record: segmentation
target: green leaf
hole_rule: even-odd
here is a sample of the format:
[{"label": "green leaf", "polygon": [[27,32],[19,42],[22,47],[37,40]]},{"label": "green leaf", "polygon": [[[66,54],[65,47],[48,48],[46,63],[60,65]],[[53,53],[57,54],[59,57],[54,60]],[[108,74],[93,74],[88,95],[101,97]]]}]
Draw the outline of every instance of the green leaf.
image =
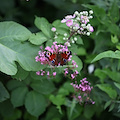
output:
[{"label": "green leaf", "polygon": [[14,107],[18,107],[23,105],[24,103],[25,97],[28,92],[28,88],[26,87],[19,87],[15,89],[14,89],[11,94],[11,101]]},{"label": "green leaf", "polygon": [[120,33],[120,29],[119,26],[115,24],[110,22],[111,23],[106,24],[108,31],[115,35],[118,35],[118,37]]},{"label": "green leaf", "polygon": [[53,96],[55,95],[50,95],[49,99],[50,99],[52,103],[58,106],[64,105],[65,103],[65,98],[61,95]]},{"label": "green leaf", "polygon": [[40,45],[46,41],[47,41],[48,38],[41,32],[38,33],[34,34],[32,34],[29,39],[29,40],[32,44],[36,45]]},{"label": "green leaf", "polygon": [[59,33],[57,34],[64,35],[66,32],[68,36],[69,34],[69,33],[68,29],[59,27],[56,27],[56,31]]},{"label": "green leaf", "polygon": [[41,94],[37,93],[39,92],[32,91],[28,93],[25,100],[25,106],[28,112],[32,115],[37,117],[43,113],[45,111],[47,104],[45,97]]},{"label": "green leaf", "polygon": [[0,103],[0,114],[4,117],[9,117],[13,115],[14,111],[14,109],[10,101],[8,100],[6,100]]},{"label": "green leaf", "polygon": [[60,88],[58,92],[59,95],[63,95],[64,96],[69,95],[69,94],[68,90],[64,88]]},{"label": "green leaf", "polygon": [[39,48],[38,46],[35,46],[27,42],[23,43],[22,43],[18,41],[7,41],[1,40],[0,43],[1,41],[0,48],[0,71],[1,71],[9,75],[15,75],[17,72],[17,68],[15,62],[16,60],[20,65],[21,67],[27,71],[37,71],[45,67],[46,66],[41,65],[38,61],[38,64],[35,60],[35,56],[37,55]]},{"label": "green leaf", "polygon": [[16,74],[11,77],[14,78],[18,80],[23,80],[28,76],[29,72],[24,70],[25,69],[22,69],[18,64],[18,70]]},{"label": "green leaf", "polygon": [[110,100],[106,102],[104,106],[104,110],[105,109],[109,106],[110,106],[110,105],[112,101]]},{"label": "green leaf", "polygon": [[120,83],[118,83],[114,82],[114,84],[119,90],[120,88]]},{"label": "green leaf", "polygon": [[55,20],[52,24],[56,29],[57,27],[60,28],[68,29],[69,31],[69,27],[64,23],[61,23],[61,20]]},{"label": "green leaf", "polygon": [[63,88],[68,90],[69,92],[73,93],[74,91],[74,89],[72,85],[70,85],[70,82],[65,82],[63,86]]},{"label": "green leaf", "polygon": [[111,85],[107,84],[97,84],[96,86],[100,89],[108,94],[110,98],[115,99],[117,97],[117,93],[115,89],[113,89]]},{"label": "green leaf", "polygon": [[95,105],[90,105],[92,106],[86,105],[85,110],[84,108],[84,113],[83,113],[86,118],[88,119],[92,118],[92,117],[95,113],[96,112],[96,108]]},{"label": "green leaf", "polygon": [[12,42],[15,40],[20,41],[24,41],[28,39],[31,34],[31,33],[28,29],[21,25],[15,22],[9,21],[10,22],[5,21],[7,22],[0,22],[0,32],[1,30],[0,35],[0,40],[3,39],[8,40],[12,40]]},{"label": "green leaf", "polygon": [[0,102],[2,102],[9,98],[10,96],[7,90],[2,83],[1,81],[0,83]]},{"label": "green leaf", "polygon": [[36,27],[40,29],[47,37],[52,38],[53,36],[53,32],[51,30],[52,26],[51,25],[47,20],[46,18],[41,17],[41,18],[36,16],[35,19],[35,23]]},{"label": "green leaf", "polygon": [[40,93],[45,94],[49,94],[55,90],[55,87],[52,81],[45,79],[41,80],[34,80],[30,85],[34,90]]},{"label": "green leaf", "polygon": [[76,43],[78,44],[82,44],[83,45],[84,44],[82,38],[78,35],[74,37],[78,38],[77,39]]},{"label": "green leaf", "polygon": [[120,59],[120,51],[114,51],[116,52],[110,51],[106,51],[104,52],[103,52],[97,55],[92,61],[92,63],[97,61],[103,58],[113,58]]},{"label": "green leaf", "polygon": [[[82,69],[83,65],[81,60],[78,56],[74,55],[73,54],[71,60],[74,60],[78,66],[78,67],[74,69],[77,70],[79,73],[81,69]],[[72,62],[68,63],[71,64],[72,64]]]},{"label": "green leaf", "polygon": [[94,73],[95,76],[99,77],[102,83],[103,83],[106,76],[106,74],[102,71],[104,70],[96,69]]},{"label": "green leaf", "polygon": [[111,35],[111,40],[113,43],[117,43],[119,41],[116,35],[114,36]]},{"label": "green leaf", "polygon": [[109,16],[112,22],[116,23],[119,19],[120,15],[119,11],[119,7],[116,1],[117,0],[113,1],[113,3],[111,7],[110,8],[109,12]]},{"label": "green leaf", "polygon": [[109,69],[105,69],[101,71],[106,74],[108,76],[113,80],[119,82],[120,82],[119,80],[120,78],[120,73],[119,72],[111,71]]},{"label": "green leaf", "polygon": [[23,81],[17,80],[9,80],[7,83],[7,87],[9,90],[13,90],[19,87],[25,87],[26,86]]},{"label": "green leaf", "polygon": [[113,103],[110,105],[109,112],[113,110],[115,106],[115,103]]},{"label": "green leaf", "polygon": [[94,5],[84,4],[83,6],[93,10],[93,11],[95,15],[99,21],[99,22],[104,23],[106,22],[106,15],[107,17],[105,10],[102,8],[96,5]]}]

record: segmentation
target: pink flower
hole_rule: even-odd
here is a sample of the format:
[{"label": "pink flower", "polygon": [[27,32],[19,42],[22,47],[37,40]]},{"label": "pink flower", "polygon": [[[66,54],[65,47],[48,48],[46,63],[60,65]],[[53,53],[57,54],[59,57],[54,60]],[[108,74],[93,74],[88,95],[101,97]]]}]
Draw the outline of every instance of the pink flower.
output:
[{"label": "pink flower", "polygon": [[47,72],[47,76],[49,76],[50,75],[48,70]]},{"label": "pink flower", "polygon": [[53,72],[53,76],[55,77],[56,76],[56,72]]},{"label": "pink flower", "polygon": [[90,32],[93,32],[94,30],[92,26],[90,26],[89,29]]},{"label": "pink flower", "polygon": [[72,24],[73,26],[73,20],[68,20],[67,19],[66,24],[69,28]]},{"label": "pink flower", "polygon": [[87,16],[83,16],[82,14],[81,19],[82,23],[86,24],[90,21],[89,20]]},{"label": "pink flower", "polygon": [[71,74],[71,78],[74,79],[75,78],[74,74]]},{"label": "pink flower", "polygon": [[50,49],[52,48],[48,46],[44,49],[47,50],[48,50],[48,51],[53,53],[53,49]]},{"label": "pink flower", "polygon": [[54,27],[52,27],[51,31],[55,32],[56,30],[56,28]]},{"label": "pink flower", "polygon": [[39,75],[40,75],[40,71],[37,71],[36,74]]},{"label": "pink flower", "polygon": [[42,71],[41,74],[41,76],[43,76],[45,72],[46,71]]},{"label": "pink flower", "polygon": [[75,69],[75,74],[79,74],[80,73],[76,70]]}]

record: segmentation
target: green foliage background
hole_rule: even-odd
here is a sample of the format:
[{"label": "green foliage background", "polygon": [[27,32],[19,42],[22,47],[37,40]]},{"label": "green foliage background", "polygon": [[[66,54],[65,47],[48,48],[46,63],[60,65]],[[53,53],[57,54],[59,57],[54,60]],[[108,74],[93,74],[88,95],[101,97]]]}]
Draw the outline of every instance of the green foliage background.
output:
[{"label": "green foliage background", "polygon": [[[22,0],[1,0],[0,3],[0,72],[0,120],[46,120],[97,120],[119,120],[120,118],[120,58],[120,1],[118,0],[32,0],[28,1]],[[67,15],[72,14],[76,11],[90,10],[91,8],[94,12],[94,18],[90,21],[94,28],[94,32],[88,37],[82,35],[78,42],[79,43],[71,45],[71,51],[75,52],[77,56],[74,56],[74,59],[79,65],[78,71],[80,71],[80,75],[76,78],[79,80],[86,76],[91,83],[94,88],[91,95],[92,99],[95,101],[95,105],[84,105],[76,104],[71,96],[74,91],[70,83],[70,79],[64,77],[60,70],[56,71],[59,73],[56,78],[48,79],[45,77],[38,76],[34,73],[37,71],[45,68],[46,66],[41,65],[40,63],[36,63],[34,58],[37,54],[39,50],[40,45],[46,46],[47,45],[51,45],[53,41],[53,34],[51,31],[52,26],[58,27],[61,36],[69,29],[64,26],[59,26],[60,20],[64,18]],[[95,68],[94,72],[91,74],[89,74],[88,69],[88,65],[94,64]],[[58,39],[57,41],[62,43],[62,39]]]}]

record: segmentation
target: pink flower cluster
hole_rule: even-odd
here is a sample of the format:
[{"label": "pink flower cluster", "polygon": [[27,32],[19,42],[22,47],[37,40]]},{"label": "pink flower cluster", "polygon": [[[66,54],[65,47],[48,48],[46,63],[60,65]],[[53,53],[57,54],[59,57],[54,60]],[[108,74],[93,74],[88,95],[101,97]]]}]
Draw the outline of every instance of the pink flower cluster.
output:
[{"label": "pink flower cluster", "polygon": [[[62,52],[69,51],[67,46],[65,45],[57,45],[57,42],[53,42],[53,44],[50,48],[48,45],[45,49],[45,50],[44,52],[42,47],[40,47],[41,49],[42,50],[38,52],[38,56],[35,57],[36,61],[36,62],[40,62],[42,64],[47,65],[45,64],[51,65],[50,61],[49,60],[46,56],[47,53],[50,52],[55,54],[59,54],[57,53]],[[56,76],[56,72],[53,72],[54,73],[50,74],[52,72],[42,70],[38,71],[35,73],[38,75],[40,75],[42,76],[47,75],[48,77],[52,76]],[[71,75],[70,73],[71,79],[75,79],[76,77],[79,73],[76,69],[75,72],[74,71]],[[64,69],[64,74],[66,77],[69,73],[69,69],[67,67],[69,67],[69,65]],[[74,60],[72,60],[72,68],[74,69],[78,67],[78,66]],[[66,61],[71,61],[71,59],[72,55],[70,55],[68,60]],[[50,67],[53,68],[54,68],[54,66]]]},{"label": "pink flower cluster", "polygon": [[48,70],[47,72],[43,70],[39,70],[41,71],[37,71],[36,74],[39,75],[44,76],[45,75],[49,76],[47,77],[50,78],[50,76],[56,77],[54,76],[56,76],[56,72],[53,72],[52,75],[50,75],[50,72]]},{"label": "pink flower cluster", "polygon": [[71,84],[74,88],[76,93],[77,94],[73,96],[81,105],[81,103],[85,103],[89,102],[93,104],[96,102],[92,101],[92,99],[90,99],[90,96],[91,90],[94,88],[89,85],[91,85],[90,82],[87,81],[86,78],[82,78],[84,79],[80,80],[80,85],[79,83],[78,85],[76,80],[75,83],[71,83]]},{"label": "pink flower cluster", "polygon": [[76,33],[85,35],[89,35],[94,31],[93,27],[88,23],[91,21],[89,20],[93,18],[92,13],[93,15],[93,11],[91,9],[89,12],[85,11],[79,13],[78,11],[74,11],[76,12],[72,15],[68,15],[60,22],[62,23],[66,23],[67,26],[71,28],[70,29],[71,31]]},{"label": "pink flower cluster", "polygon": [[[79,73],[77,70],[74,70],[74,69],[78,67],[78,66],[74,60],[72,60],[72,71],[73,69],[74,71],[74,72],[70,74],[70,78],[73,79],[75,79]],[[67,68],[64,69],[64,74],[65,76],[69,74],[69,69]]]},{"label": "pink flower cluster", "polygon": [[[58,54],[58,52],[62,52],[69,51],[67,46],[63,45],[57,45],[57,42],[53,42],[53,44],[50,48],[48,45],[45,49],[47,51],[43,51],[43,49],[44,48],[40,47],[41,49],[42,50],[38,52],[38,56],[35,57],[36,62],[40,62],[42,64],[49,64],[50,66],[50,63],[48,59],[45,55],[45,54],[49,52],[53,53]],[[68,62],[70,60],[69,58]]]}]

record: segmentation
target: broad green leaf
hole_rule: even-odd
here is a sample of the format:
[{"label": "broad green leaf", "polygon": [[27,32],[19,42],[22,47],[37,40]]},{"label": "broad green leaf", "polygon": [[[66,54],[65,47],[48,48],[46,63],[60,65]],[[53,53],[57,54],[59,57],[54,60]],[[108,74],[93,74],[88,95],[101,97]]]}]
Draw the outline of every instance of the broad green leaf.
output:
[{"label": "broad green leaf", "polygon": [[88,119],[92,118],[92,117],[95,113],[96,112],[96,108],[95,105],[91,105],[90,107],[90,105],[86,105],[85,110],[84,108],[84,113],[83,113],[86,118]]},{"label": "broad green leaf", "polygon": [[49,94],[55,90],[55,87],[52,81],[45,79],[41,80],[34,80],[30,85],[34,90],[40,93],[45,94]]},{"label": "broad green leaf", "polygon": [[0,22],[0,32],[1,30],[0,35],[0,40],[3,39],[8,40],[12,40],[13,43],[14,41],[15,40],[20,41],[24,41],[28,39],[31,34],[31,33],[28,29],[21,25],[15,22],[9,21],[10,22],[5,21],[7,22]]},{"label": "broad green leaf", "polygon": [[32,44],[36,45],[40,45],[46,41],[47,41],[48,38],[41,32],[35,34],[34,33],[30,36],[29,40]]},{"label": "broad green leaf", "polygon": [[51,25],[47,20],[48,19],[41,17],[37,17],[36,15],[35,22],[36,27],[40,29],[48,38],[52,38],[53,36],[53,32],[51,30],[52,26]]},{"label": "broad green leaf", "polygon": [[120,34],[120,30],[119,26],[115,24],[110,22],[111,23],[106,24],[108,31],[115,35],[119,35]]},{"label": "broad green leaf", "polygon": [[73,93],[74,91],[74,89],[72,85],[70,85],[70,82],[65,82],[63,86],[63,88],[68,90],[69,92]]},{"label": "broad green leaf", "polygon": [[119,90],[120,88],[120,83],[118,83],[114,82],[114,84]]},{"label": "broad green leaf", "polygon": [[0,51],[0,71],[1,71],[9,75],[15,75],[17,72],[17,67],[15,63],[16,60],[20,65],[21,67],[27,71],[36,71],[41,69],[45,67],[46,66],[41,65],[38,61],[38,64],[35,60],[35,58],[37,55],[39,48],[38,46],[35,46],[27,42],[23,43],[22,43],[18,41],[7,41],[1,40],[0,49],[1,53]]},{"label": "broad green leaf", "polygon": [[82,47],[78,48],[78,51],[76,53],[77,55],[84,56],[87,54],[86,51],[86,49]]},{"label": "broad green leaf", "polygon": [[77,39],[76,43],[78,44],[82,44],[83,45],[84,44],[82,38],[78,35],[74,37],[78,38]]},{"label": "broad green leaf", "polygon": [[28,112],[32,115],[37,117],[43,113],[45,111],[47,104],[45,97],[41,94],[37,92],[33,91],[30,91],[27,95],[25,101],[25,106]]},{"label": "broad green leaf", "polygon": [[24,87],[19,87],[13,90],[11,94],[11,101],[14,107],[18,107],[23,105],[24,103],[25,97],[28,92],[28,88],[26,86]]},{"label": "broad green leaf", "polygon": [[94,75],[98,77],[99,78],[100,78],[101,83],[103,83],[105,78],[106,78],[106,74],[102,71],[104,70],[96,69],[94,73]]},{"label": "broad green leaf", "polygon": [[56,27],[56,30],[58,34],[62,35],[67,34],[69,37],[69,31],[67,29],[59,27]]},{"label": "broad green leaf", "polygon": [[60,43],[65,43],[65,40],[63,40],[64,36],[59,34],[57,37],[56,39],[55,37],[55,40],[56,42],[62,44]]},{"label": "broad green leaf", "polygon": [[119,82],[120,82],[120,73],[119,72],[111,71],[109,69],[105,69],[101,71],[106,74],[108,76],[113,80]]},{"label": "broad green leaf", "polygon": [[120,51],[114,51],[116,52],[110,51],[106,51],[104,52],[103,52],[97,55],[92,61],[92,63],[97,61],[103,58],[113,58],[120,59]]},{"label": "broad green leaf", "polygon": [[109,14],[108,14],[111,19],[112,22],[116,23],[119,19],[120,15],[119,11],[119,7],[116,1],[117,0],[113,1],[112,7],[111,5],[109,12],[108,10]]},{"label": "broad green leaf", "polygon": [[115,99],[117,97],[117,93],[115,89],[113,89],[111,85],[107,84],[97,84],[96,86],[100,89],[108,94],[110,98]]},{"label": "broad green leaf", "polygon": [[68,90],[64,88],[60,88],[58,92],[59,96],[60,94],[64,96],[69,95],[69,91]]},{"label": "broad green leaf", "polygon": [[69,31],[69,27],[64,23],[61,23],[61,20],[55,20],[52,24],[56,29],[57,27],[60,28],[68,29]]},{"label": "broad green leaf", "polygon": [[0,102],[2,102],[9,98],[10,96],[7,90],[2,83],[1,81],[0,83]]},{"label": "broad green leaf", "polygon": [[8,117],[8,118],[13,115],[14,111],[13,105],[11,104],[10,100],[6,100],[0,103],[0,114],[4,117]]},{"label": "broad green leaf", "polygon": [[13,90],[19,87],[25,87],[26,85],[23,81],[17,80],[9,80],[7,83],[7,87],[9,90]]},{"label": "broad green leaf", "polygon": [[22,69],[19,65],[17,66],[18,70],[16,74],[12,76],[12,78],[16,78],[18,80],[23,80],[28,76],[29,72],[24,70],[25,69]]},{"label": "broad green leaf", "polygon": [[5,116],[5,119],[3,120],[16,120],[21,119],[22,115],[22,111],[19,109],[15,109],[13,114],[10,116]]},{"label": "broad green leaf", "polygon": [[62,115],[61,115],[56,107],[57,106],[53,106],[49,107],[47,111],[48,111],[45,117],[45,120],[61,120],[62,119]]},{"label": "broad green leaf", "polygon": [[57,96],[52,95],[51,94],[49,98],[52,103],[58,106],[60,106],[65,104],[65,98],[61,95],[58,94]]}]

